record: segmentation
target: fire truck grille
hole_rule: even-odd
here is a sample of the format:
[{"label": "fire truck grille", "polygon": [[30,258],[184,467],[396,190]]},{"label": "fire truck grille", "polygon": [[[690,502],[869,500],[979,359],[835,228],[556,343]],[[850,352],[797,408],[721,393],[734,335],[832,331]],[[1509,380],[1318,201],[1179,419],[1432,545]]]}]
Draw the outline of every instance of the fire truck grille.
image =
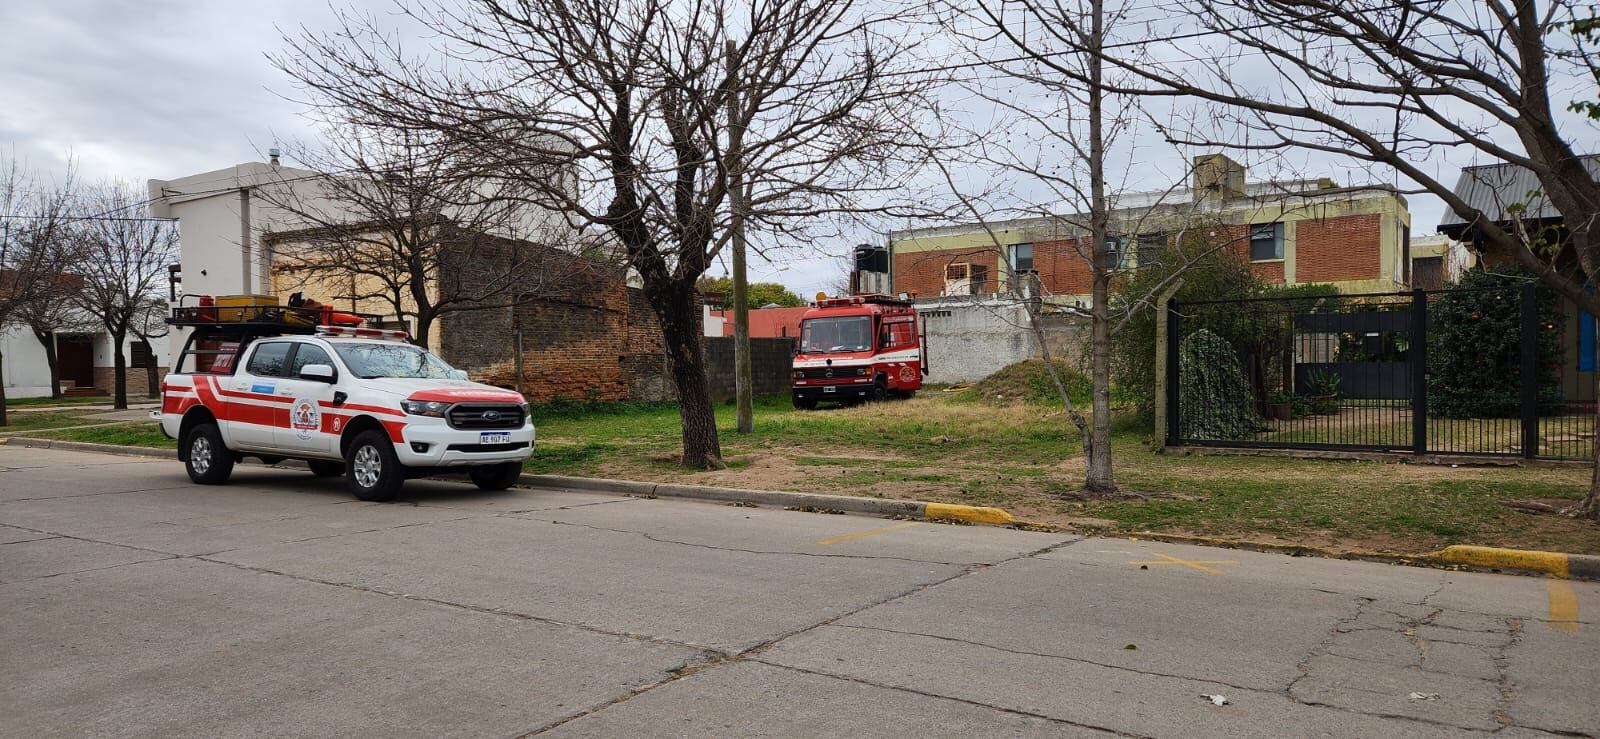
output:
[{"label": "fire truck grille", "polygon": [[456,404],[447,413],[447,421],[451,427],[462,429],[511,429],[520,428],[524,423],[523,413],[520,406],[512,404]]},{"label": "fire truck grille", "polygon": [[851,378],[862,376],[868,373],[869,367],[825,367],[823,368],[810,368],[797,370],[796,379],[818,379]]}]

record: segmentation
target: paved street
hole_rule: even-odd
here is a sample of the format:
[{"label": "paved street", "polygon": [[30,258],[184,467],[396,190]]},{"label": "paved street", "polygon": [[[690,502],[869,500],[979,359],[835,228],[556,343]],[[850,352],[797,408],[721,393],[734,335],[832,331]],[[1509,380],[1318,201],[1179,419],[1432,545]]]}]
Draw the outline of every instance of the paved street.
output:
[{"label": "paved street", "polygon": [[25,737],[56,735],[715,736],[1077,736],[1111,732],[1140,736],[1461,736],[1484,731],[1519,737],[1600,732],[1600,585],[1301,558],[1154,543],[577,493],[521,490],[488,495],[455,481],[412,481],[403,504],[355,503],[341,484],[296,471],[242,465],[226,488],[193,487],[176,462],[0,446],[0,735]]}]

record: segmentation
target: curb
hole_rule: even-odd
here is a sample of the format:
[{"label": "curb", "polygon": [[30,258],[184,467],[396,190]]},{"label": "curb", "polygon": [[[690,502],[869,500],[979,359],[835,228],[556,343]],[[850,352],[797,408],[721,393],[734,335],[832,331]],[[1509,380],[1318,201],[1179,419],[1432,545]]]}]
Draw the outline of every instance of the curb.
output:
[{"label": "curb", "polygon": [[30,448],[55,449],[113,454],[119,455],[171,459],[177,459],[177,452],[175,448],[140,447],[24,437],[9,437],[0,440],[4,445]]},{"label": "curb", "polygon": [[1010,513],[998,508],[820,494],[726,488],[698,485],[659,483],[550,475],[523,474],[518,482],[525,486],[616,493],[646,497],[669,497],[772,506],[808,510],[835,511],[884,516],[898,516],[994,525],[1005,525],[1019,523]]},{"label": "curb", "polygon": [[1456,545],[1447,547],[1431,555],[1431,559],[1438,562],[1487,568],[1541,572],[1558,578],[1585,580],[1600,580],[1600,556],[1562,553],[1533,550],[1522,550],[1493,547]]},{"label": "curb", "polygon": [[1124,536],[1129,538],[1283,554],[1290,556],[1314,556],[1332,559],[1354,560],[1411,566],[1451,566],[1517,572],[1536,572],[1563,579],[1600,581],[1600,556],[1467,545],[1453,545],[1439,551],[1407,554],[1358,550],[1343,552],[1302,545],[1239,541],[1213,537],[1152,532],[1138,532]]}]

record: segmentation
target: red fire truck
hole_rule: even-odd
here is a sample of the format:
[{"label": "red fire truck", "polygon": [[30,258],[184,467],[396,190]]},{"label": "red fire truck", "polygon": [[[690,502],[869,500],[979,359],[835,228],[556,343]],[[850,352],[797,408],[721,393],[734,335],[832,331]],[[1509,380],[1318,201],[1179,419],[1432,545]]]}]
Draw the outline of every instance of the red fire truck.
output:
[{"label": "red fire truck", "polygon": [[909,301],[876,294],[831,298],[821,297],[802,317],[800,346],[793,363],[793,403],[799,409],[812,409],[824,401],[848,403],[885,400],[891,397],[908,398],[921,388],[927,371],[927,355],[917,313]]}]

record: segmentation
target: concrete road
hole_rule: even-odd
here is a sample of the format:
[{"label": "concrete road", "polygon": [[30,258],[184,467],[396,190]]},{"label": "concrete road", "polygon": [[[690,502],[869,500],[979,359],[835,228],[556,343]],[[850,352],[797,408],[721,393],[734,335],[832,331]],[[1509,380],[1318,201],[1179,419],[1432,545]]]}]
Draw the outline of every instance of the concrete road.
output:
[{"label": "concrete road", "polygon": [[484,494],[456,481],[412,481],[403,504],[352,502],[339,481],[319,480],[304,472],[243,466],[228,487],[193,487],[175,462],[0,446],[0,734],[19,737],[100,735],[667,736],[1335,736],[1596,735],[1600,726],[1600,585],[1522,577],[1464,573],[995,529],[548,491]]}]

